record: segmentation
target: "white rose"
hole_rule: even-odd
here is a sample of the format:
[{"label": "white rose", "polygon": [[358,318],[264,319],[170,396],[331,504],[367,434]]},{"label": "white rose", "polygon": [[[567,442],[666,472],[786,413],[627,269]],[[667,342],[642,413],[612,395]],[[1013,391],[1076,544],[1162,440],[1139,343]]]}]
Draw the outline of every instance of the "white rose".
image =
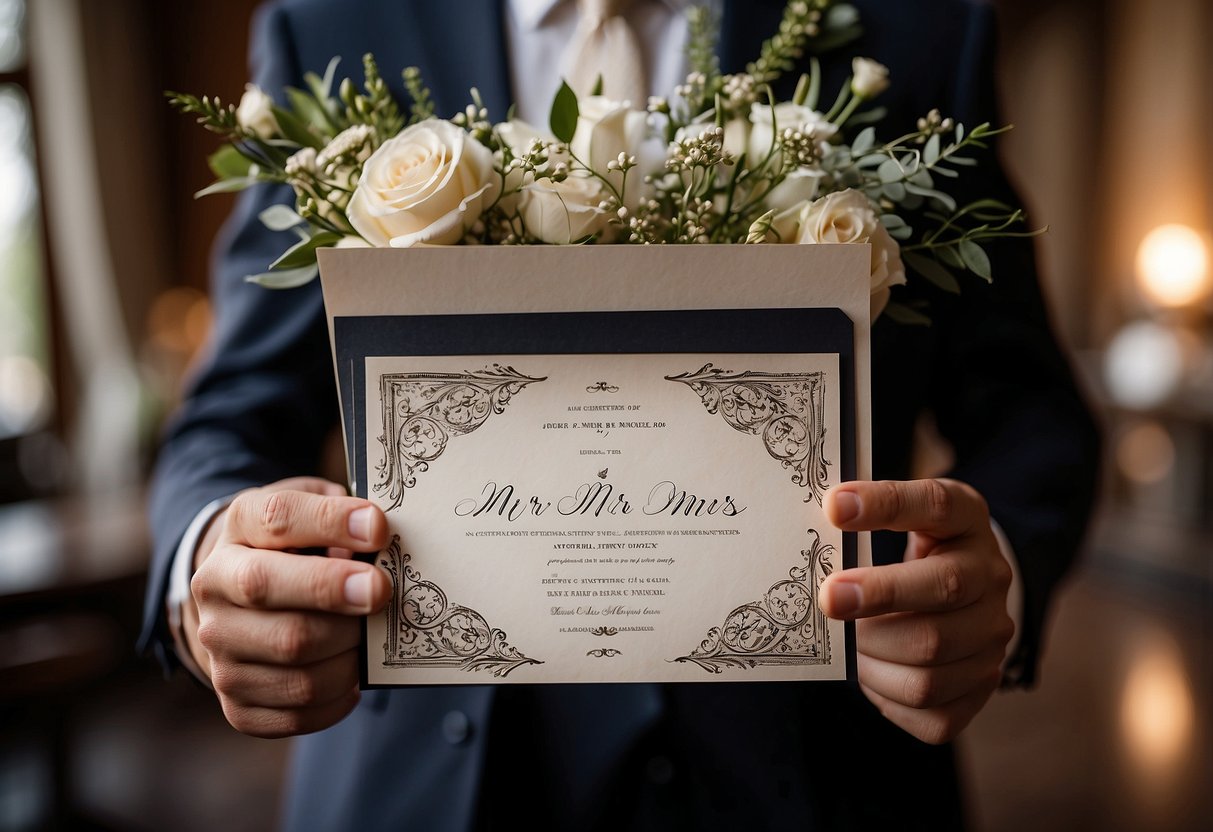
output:
[{"label": "white rose", "polygon": [[875,206],[863,193],[852,189],[832,193],[809,204],[802,212],[797,242],[803,244],[830,243],[871,243],[870,287],[872,298],[872,315],[873,321],[888,301],[891,286],[907,283],[898,245],[881,223]]},{"label": "white rose", "polygon": [[560,182],[545,180],[526,185],[521,192],[520,213],[529,233],[547,244],[566,245],[603,231],[606,227],[611,215],[598,207],[607,194],[602,182],[591,176],[575,174]]},{"label": "white rose", "polygon": [[800,207],[816,198],[823,172],[818,170],[801,167],[791,171],[785,179],[768,193],[763,200],[767,207],[781,213],[793,208]]},{"label": "white rose", "polygon": [[280,132],[272,111],[273,103],[272,98],[255,85],[250,83],[246,86],[236,111],[237,123],[242,127],[251,131],[261,139],[268,140],[275,137]]},{"label": "white rose", "polygon": [[536,138],[545,143],[553,143],[557,140],[549,132],[518,119],[513,120],[496,125],[496,130],[499,136],[515,157],[522,157],[528,153],[533,142]]},{"label": "white rose", "polygon": [[854,58],[853,63],[853,76],[851,87],[853,93],[863,99],[870,99],[879,95],[887,89],[890,85],[888,68],[880,63],[868,58]]},{"label": "white rose", "polygon": [[447,121],[429,119],[409,127],[380,146],[365,162],[360,180],[347,209],[347,215],[355,230],[373,246],[409,247],[421,243],[444,245],[457,243],[489,203],[494,174],[492,153],[463,130]]},{"label": "white rose", "polygon": [[776,104],[773,111],[771,105],[755,103],[751,106],[750,119],[753,125],[749,135],[747,167],[755,167],[767,158],[773,147],[777,130],[781,132],[789,128],[798,129],[804,132],[813,131],[819,141],[819,145],[823,153],[828,148],[829,140],[837,133],[837,127],[826,120],[824,115],[804,105],[798,105],[790,101]]},{"label": "white rose", "polygon": [[600,96],[591,96],[579,101],[579,115],[570,150],[581,162],[619,188],[623,181],[622,172],[608,170],[608,163],[617,159],[620,153],[637,157],[639,167],[629,172],[624,202],[628,205],[638,205],[644,173],[652,172],[648,159],[651,149],[645,141],[648,131],[646,112],[629,108],[625,103]]}]

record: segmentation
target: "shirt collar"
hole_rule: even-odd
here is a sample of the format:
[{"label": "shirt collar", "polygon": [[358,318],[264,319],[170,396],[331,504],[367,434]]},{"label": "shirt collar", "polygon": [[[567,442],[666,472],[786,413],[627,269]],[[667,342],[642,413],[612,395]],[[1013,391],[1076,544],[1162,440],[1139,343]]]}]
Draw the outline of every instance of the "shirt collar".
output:
[{"label": "shirt collar", "polygon": [[[521,27],[527,30],[533,30],[541,26],[548,17],[559,5],[573,0],[509,0],[509,4]],[[690,4],[691,0],[660,0],[675,13],[681,12]]]}]

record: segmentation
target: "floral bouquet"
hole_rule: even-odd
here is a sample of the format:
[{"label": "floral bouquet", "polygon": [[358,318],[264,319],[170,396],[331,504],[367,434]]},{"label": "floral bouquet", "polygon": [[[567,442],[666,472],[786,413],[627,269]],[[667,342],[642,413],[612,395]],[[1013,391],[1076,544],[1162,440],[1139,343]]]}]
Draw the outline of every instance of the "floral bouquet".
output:
[{"label": "floral bouquet", "polygon": [[[919,120],[915,131],[886,142],[876,137],[883,111],[869,104],[889,87],[888,69],[869,59],[854,59],[853,74],[828,107],[821,104],[822,71],[814,57],[790,101],[775,100],[771,85],[807,53],[849,40],[859,32],[855,8],[827,0],[791,0],[777,30],[743,74],[722,75],[714,55],[718,21],[704,8],[689,9],[688,78],[667,97],[650,98],[645,109],[596,94],[581,98],[565,83],[554,98],[547,130],[510,117],[494,123],[474,88],[467,108],[448,119],[439,118],[417,68],[402,71],[410,103],[406,113],[391,95],[372,55],[365,56],[362,90],[347,78],[335,88],[336,58],[322,77],[309,72],[305,89],[286,88],[284,105],[250,84],[237,107],[214,98],[168,93],[173,104],[228,141],[209,161],[219,180],[198,194],[239,191],[259,183],[287,183],[295,193],[295,207],[273,206],[260,216],[269,229],[295,231],[299,240],[251,281],[273,288],[299,287],[317,275],[316,250],[322,247],[493,244],[870,243],[873,318],[888,304],[891,287],[906,282],[906,268],[946,291],[959,292],[956,273],[970,272],[989,281],[992,273],[983,240],[1024,235],[1021,210],[987,198],[961,206],[942,186],[978,163],[967,154],[1003,130],[984,123],[969,130],[933,110]],[[887,306],[890,317],[906,323],[927,322],[920,311],[897,303]]]}]

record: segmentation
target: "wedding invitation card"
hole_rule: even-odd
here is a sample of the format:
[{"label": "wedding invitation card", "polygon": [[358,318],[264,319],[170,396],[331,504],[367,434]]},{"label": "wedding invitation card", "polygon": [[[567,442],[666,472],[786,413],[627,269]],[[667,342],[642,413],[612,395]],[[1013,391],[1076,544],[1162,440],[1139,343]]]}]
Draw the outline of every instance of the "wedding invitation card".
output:
[{"label": "wedding invitation card", "polygon": [[820,500],[831,484],[869,474],[866,246],[729,247],[671,251],[581,248],[530,250],[323,251],[321,263],[354,492],[380,505],[390,522],[390,544],[374,558],[394,582],[391,604],[365,621],[362,680],[365,687],[427,684],[844,680],[854,667],[853,626],[825,618],[817,601],[820,584],[831,571],[870,561],[865,537],[839,532],[825,520]]}]

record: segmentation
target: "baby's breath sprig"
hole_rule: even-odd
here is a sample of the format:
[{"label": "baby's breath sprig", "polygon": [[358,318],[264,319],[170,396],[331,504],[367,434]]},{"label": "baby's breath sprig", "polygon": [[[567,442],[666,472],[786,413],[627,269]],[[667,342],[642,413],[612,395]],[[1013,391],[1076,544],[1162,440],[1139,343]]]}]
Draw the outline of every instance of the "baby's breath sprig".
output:
[{"label": "baby's breath sprig", "polygon": [[467,130],[476,140],[491,148],[493,144],[493,126],[489,118],[489,113],[483,102],[478,89],[473,87],[470,91],[471,102],[466,106],[464,110],[451,118],[452,123]]},{"label": "baby's breath sprig", "polygon": [[778,79],[783,73],[792,69],[803,55],[809,39],[820,33],[823,13],[831,4],[831,0],[796,0],[786,6],[777,32],[762,45],[758,59],[747,65],[747,73],[753,77],[758,85],[769,84]]}]

